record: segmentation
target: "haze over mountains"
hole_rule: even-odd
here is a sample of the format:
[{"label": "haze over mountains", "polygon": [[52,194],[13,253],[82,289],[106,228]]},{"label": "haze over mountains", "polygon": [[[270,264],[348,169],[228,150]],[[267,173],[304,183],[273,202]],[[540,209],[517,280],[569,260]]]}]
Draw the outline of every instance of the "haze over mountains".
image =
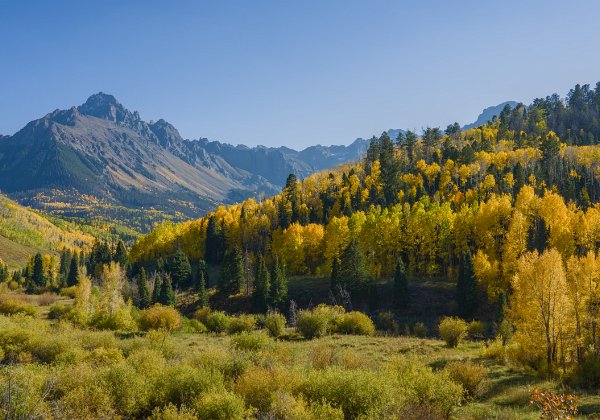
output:
[{"label": "haze over mountains", "polygon": [[[111,219],[137,219],[136,228],[142,231],[149,229],[155,219],[140,216],[148,213],[168,215],[178,220],[197,216],[221,203],[229,203],[260,194],[271,195],[280,190],[288,174],[293,172],[301,179],[314,172],[334,167],[341,163],[361,159],[370,141],[358,138],[348,146],[314,146],[298,151],[285,147],[278,148],[235,146],[205,139],[191,140],[183,139],[175,127],[163,119],[147,122],[142,120],[139,113],[128,110],[111,95],[99,93],[91,96],[83,105],[65,110],[56,110],[28,124],[13,136],[0,136],[0,191],[24,204],[65,216],[98,216]],[[389,130],[393,138],[400,130]]]}]

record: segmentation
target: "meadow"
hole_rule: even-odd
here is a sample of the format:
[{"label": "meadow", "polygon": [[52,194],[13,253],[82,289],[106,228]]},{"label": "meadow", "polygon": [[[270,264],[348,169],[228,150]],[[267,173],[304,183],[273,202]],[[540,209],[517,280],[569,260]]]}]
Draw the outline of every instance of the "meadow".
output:
[{"label": "meadow", "polygon": [[0,296],[0,336],[2,416],[6,418],[69,418],[240,419],[328,419],[381,418],[540,419],[540,411],[529,402],[535,388],[562,394],[577,393],[580,414],[592,418],[600,411],[600,396],[566,388],[560,377],[546,377],[510,362],[510,349],[497,341],[483,340],[473,330],[453,348],[437,337],[439,332],[413,327],[399,335],[381,329],[373,331],[364,318],[351,316],[331,307],[316,307],[311,313],[337,314],[336,329],[326,328],[313,339],[305,339],[301,325],[302,312],[298,314],[297,328],[280,323],[274,327],[273,316],[225,315],[205,308],[189,318],[181,317],[174,309],[158,306],[139,312],[135,317],[139,328],[129,332],[81,328],[61,317],[74,302],[71,298],[51,294],[31,295],[9,292]]}]

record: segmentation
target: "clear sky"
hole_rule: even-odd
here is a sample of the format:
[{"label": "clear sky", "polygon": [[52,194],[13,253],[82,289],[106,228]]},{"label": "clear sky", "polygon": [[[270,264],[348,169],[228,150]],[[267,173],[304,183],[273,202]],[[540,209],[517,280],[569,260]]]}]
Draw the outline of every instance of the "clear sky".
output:
[{"label": "clear sky", "polygon": [[576,83],[595,83],[600,80],[600,2],[596,0],[410,1],[345,0],[285,1],[155,1],[149,0],[57,1],[1,0],[0,11],[0,134],[12,134],[28,122],[53,110],[83,103],[88,96],[99,91],[114,94],[128,109],[137,110],[145,120],[164,118],[175,125],[185,138],[205,137],[237,144],[302,147],[314,144],[348,144],[357,137],[366,137],[389,128],[420,129],[428,125],[472,122],[483,108],[507,100],[525,101],[555,92],[563,95]]}]

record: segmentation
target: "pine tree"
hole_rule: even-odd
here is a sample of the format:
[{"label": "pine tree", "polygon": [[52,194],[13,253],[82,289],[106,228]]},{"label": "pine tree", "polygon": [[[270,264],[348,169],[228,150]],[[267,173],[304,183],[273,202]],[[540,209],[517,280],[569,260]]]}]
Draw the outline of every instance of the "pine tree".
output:
[{"label": "pine tree", "polygon": [[271,270],[270,279],[270,297],[269,301],[270,305],[276,308],[282,308],[285,304],[287,300],[288,287],[287,286],[287,279],[282,265],[279,259],[280,258],[276,258]]},{"label": "pine tree", "polygon": [[478,305],[478,290],[473,265],[472,257],[470,252],[466,252],[462,257],[459,269],[459,274],[456,289],[456,299],[460,316],[464,318],[471,318],[476,314]]},{"label": "pine tree", "polygon": [[78,257],[76,253],[71,259],[69,271],[67,279],[67,286],[70,287],[74,286],[78,284],[79,274],[79,268]]},{"label": "pine tree", "polygon": [[390,205],[397,202],[397,196],[400,189],[400,174],[398,162],[395,156],[394,144],[388,134],[384,132],[379,140],[380,146],[381,180],[382,178],[384,196],[387,204]]},{"label": "pine tree", "polygon": [[162,275],[157,273],[156,275],[155,273],[155,279],[154,286],[152,294],[152,303],[159,303],[160,301],[160,297],[162,286]]},{"label": "pine tree", "polygon": [[206,227],[206,239],[204,242],[204,257],[208,264],[218,264],[222,261],[223,257],[220,253],[220,244],[221,238],[219,234],[219,230],[217,228],[217,219],[215,215],[208,217],[208,224]]},{"label": "pine tree", "polygon": [[142,309],[147,309],[150,305],[150,297],[147,282],[147,277],[145,269],[142,267],[138,276],[138,280],[139,306]]},{"label": "pine tree", "polygon": [[168,306],[175,306],[176,301],[176,297],[172,285],[171,279],[169,275],[165,273],[162,283],[160,291],[159,299],[159,303]]},{"label": "pine tree", "polygon": [[128,262],[128,258],[127,251],[124,244],[122,240],[119,240],[116,246],[113,258],[114,261],[118,263],[123,267],[125,267],[126,266]]},{"label": "pine tree", "polygon": [[221,280],[219,284],[219,289],[222,293],[226,293],[228,295],[239,293],[244,283],[244,272],[243,259],[241,253],[238,248],[236,248],[226,253],[221,269]]},{"label": "pine tree", "polygon": [[33,265],[32,276],[31,278],[36,287],[45,287],[45,280],[43,268],[43,257],[41,253],[37,253],[34,258]]},{"label": "pine tree", "polygon": [[270,275],[265,263],[264,258],[261,254],[257,261],[255,271],[253,297],[253,301],[255,310],[262,312],[266,311],[269,299],[270,285]]},{"label": "pine tree", "polygon": [[399,308],[404,308],[407,304],[409,300],[408,281],[405,268],[403,261],[399,257],[395,270],[393,296],[394,307]]},{"label": "pine tree", "polygon": [[339,256],[335,255],[332,262],[332,269],[330,279],[330,289],[333,294],[336,295],[340,286],[339,269],[340,271],[340,263]]},{"label": "pine tree", "polygon": [[67,282],[67,280],[71,263],[72,255],[70,249],[64,248],[61,252],[60,256],[59,277],[61,285],[64,286]]},{"label": "pine tree", "polygon": [[199,296],[198,303],[200,308],[205,308],[209,306],[209,298],[208,293],[206,287],[206,280],[205,275],[203,270],[199,270]]},{"label": "pine tree", "polygon": [[189,287],[191,282],[191,277],[192,271],[190,263],[188,258],[184,252],[180,249],[178,249],[174,256],[169,260],[167,269],[170,275],[174,286],[182,288]]},{"label": "pine tree", "polygon": [[340,268],[339,273],[340,285],[348,291],[354,299],[355,298],[365,291],[370,279],[369,272],[367,268],[364,255],[357,241],[354,238],[342,254],[340,261]]}]

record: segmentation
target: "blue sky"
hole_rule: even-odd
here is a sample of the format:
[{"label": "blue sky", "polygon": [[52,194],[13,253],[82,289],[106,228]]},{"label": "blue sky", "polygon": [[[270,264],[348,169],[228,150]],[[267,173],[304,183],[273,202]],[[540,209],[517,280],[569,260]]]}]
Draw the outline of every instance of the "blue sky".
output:
[{"label": "blue sky", "polygon": [[346,144],[357,138],[379,133],[386,128],[413,128],[471,122],[484,107],[508,100],[525,101],[555,92],[563,95],[576,83],[595,83],[600,80],[600,1],[458,1],[336,1],[115,1],[1,1],[0,7],[0,134],[12,134],[29,121],[50,111],[83,103],[90,94],[101,91],[113,94],[129,109],[138,110],[145,120],[164,118],[174,124],[185,138],[205,137],[237,144],[302,147],[314,144]]}]

